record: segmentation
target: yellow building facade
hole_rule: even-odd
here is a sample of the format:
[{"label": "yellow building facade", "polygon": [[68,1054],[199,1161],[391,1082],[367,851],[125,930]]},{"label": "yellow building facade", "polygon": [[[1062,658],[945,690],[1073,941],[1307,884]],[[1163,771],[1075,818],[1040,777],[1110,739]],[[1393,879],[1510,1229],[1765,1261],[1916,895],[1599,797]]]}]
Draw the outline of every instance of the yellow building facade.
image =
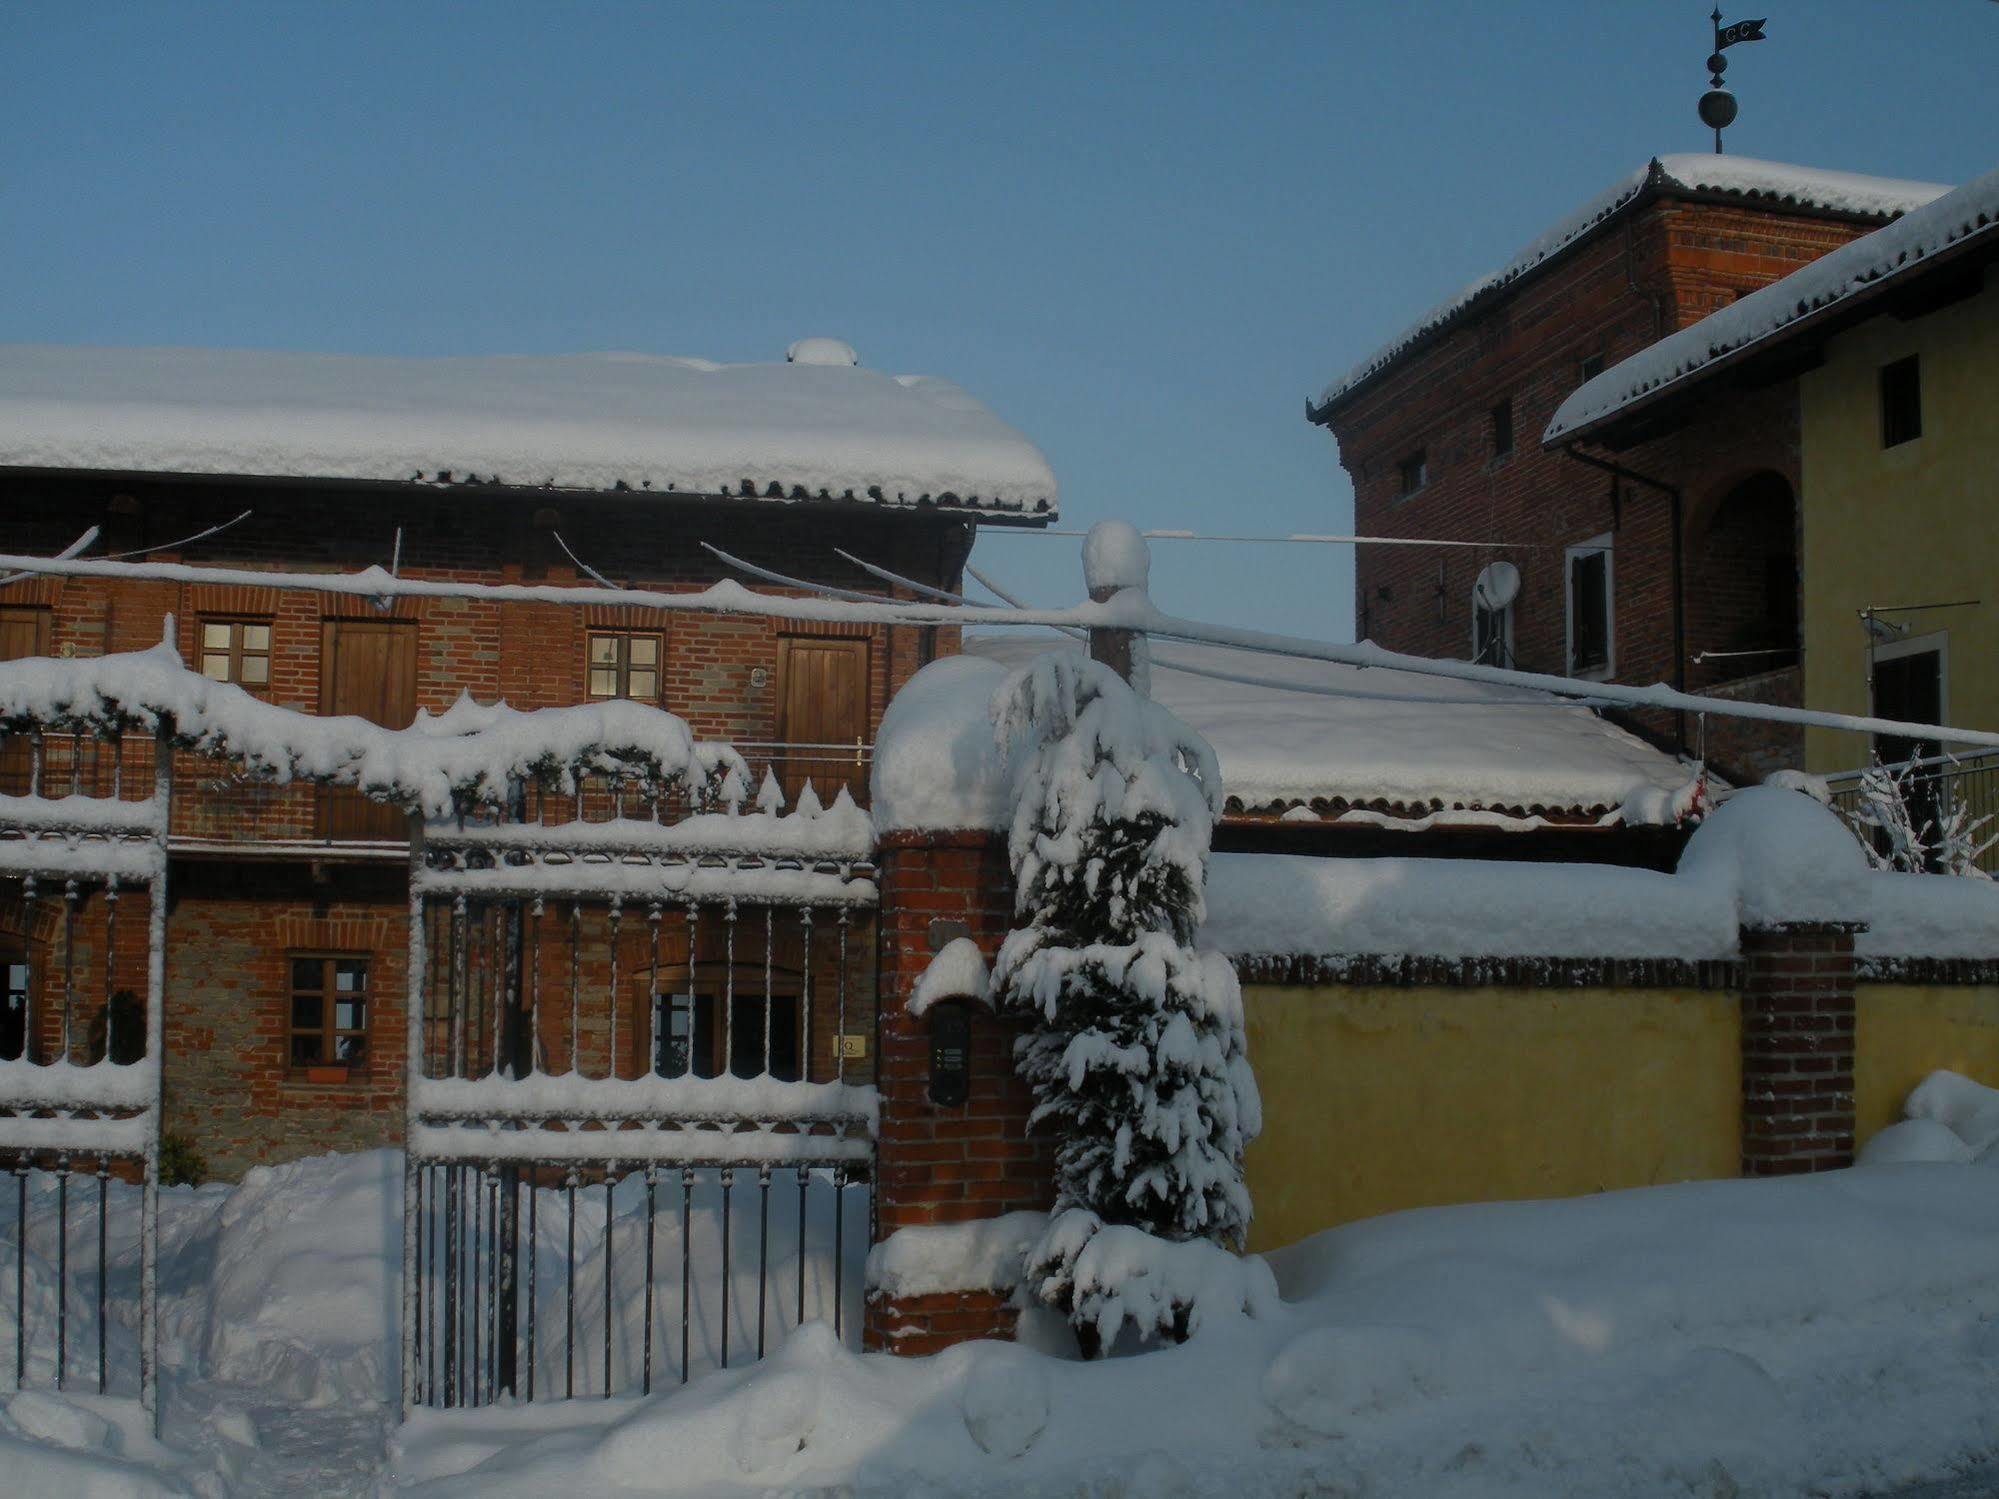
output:
[{"label": "yellow building facade", "polygon": [[[1885,312],[1828,339],[1822,366],[1800,377],[1802,630],[1806,702],[1816,709],[1861,715],[1870,712],[1870,665],[1932,650],[1939,652],[1943,720],[1959,727],[1999,730],[1999,278],[1988,270],[1978,293],[1906,320]],[[1884,446],[1882,370],[1913,356],[1918,370],[1920,435]],[[1866,765],[1871,749],[1864,735],[1812,728],[1807,735],[1807,768],[1821,774]],[[1881,615],[1872,656],[1861,613],[1868,608],[1899,610]],[[1964,605],[1910,610],[1907,605]]]}]

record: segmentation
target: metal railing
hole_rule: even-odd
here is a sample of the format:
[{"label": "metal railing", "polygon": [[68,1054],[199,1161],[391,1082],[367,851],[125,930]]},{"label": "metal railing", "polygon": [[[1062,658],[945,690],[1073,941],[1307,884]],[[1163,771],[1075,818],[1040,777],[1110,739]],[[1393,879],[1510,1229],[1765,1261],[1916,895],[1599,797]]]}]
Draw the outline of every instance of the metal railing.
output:
[{"label": "metal railing", "polygon": [[[1990,818],[1979,841],[1999,831],[1999,750],[1961,755],[1940,755],[1888,764],[1889,772],[1913,771],[1906,793],[1917,823],[1941,824],[1961,809],[1969,825]],[[1862,783],[1864,768],[1824,776],[1835,810],[1865,838],[1869,835],[1860,818],[1865,798]],[[1979,869],[1999,876],[1999,845],[1982,851],[1976,862]]]}]

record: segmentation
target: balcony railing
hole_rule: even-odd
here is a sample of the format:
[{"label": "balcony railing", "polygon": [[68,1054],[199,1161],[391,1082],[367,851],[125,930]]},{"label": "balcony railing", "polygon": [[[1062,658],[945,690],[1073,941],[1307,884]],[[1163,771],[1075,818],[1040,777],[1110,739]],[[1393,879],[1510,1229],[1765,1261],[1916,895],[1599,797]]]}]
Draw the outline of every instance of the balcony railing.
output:
[{"label": "balcony railing", "polygon": [[[1959,756],[1940,755],[1888,765],[1889,772],[1912,771],[1905,792],[1912,820],[1919,830],[1928,823],[1932,835],[1960,810],[1968,826],[1991,818],[1976,841],[1982,842],[1999,832],[1999,750]],[[1859,815],[1865,799],[1862,786],[1863,768],[1825,776],[1836,810],[1867,837]],[[1999,875],[1999,845],[1980,852],[1975,863],[1987,873]]]}]

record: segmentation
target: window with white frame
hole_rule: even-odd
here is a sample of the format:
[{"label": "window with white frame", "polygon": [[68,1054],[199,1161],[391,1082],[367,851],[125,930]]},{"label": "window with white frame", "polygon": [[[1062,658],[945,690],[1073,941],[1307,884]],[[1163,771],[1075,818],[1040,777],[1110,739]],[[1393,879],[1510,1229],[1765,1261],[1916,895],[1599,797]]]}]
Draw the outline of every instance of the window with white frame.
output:
[{"label": "window with white frame", "polygon": [[1610,532],[1565,549],[1567,607],[1567,667],[1569,675],[1607,680],[1614,672],[1614,557]]}]

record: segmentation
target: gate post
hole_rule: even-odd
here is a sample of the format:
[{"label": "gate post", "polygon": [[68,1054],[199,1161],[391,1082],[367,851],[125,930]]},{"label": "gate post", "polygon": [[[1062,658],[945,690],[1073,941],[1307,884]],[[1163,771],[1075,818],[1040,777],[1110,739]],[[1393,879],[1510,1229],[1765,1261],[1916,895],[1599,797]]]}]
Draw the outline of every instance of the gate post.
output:
[{"label": "gate post", "polygon": [[[884,833],[879,854],[881,948],[876,1079],[879,1099],[874,1243],[878,1248],[895,1233],[971,1223],[1018,1210],[1046,1209],[1052,1196],[1052,1149],[1026,1133],[1033,1096],[1012,1068],[1014,1026],[982,1006],[970,1007],[969,1084],[963,1104],[947,1105],[931,1101],[929,1026],[905,1007],[933,955],[955,938],[970,937],[989,962],[1012,923],[1012,884],[1003,835],[978,831]],[[877,1286],[874,1271],[881,1256],[871,1254],[863,1346],[918,1356],[976,1337],[1011,1338],[1015,1316],[1009,1287],[969,1283],[944,1268],[918,1288]]]}]

